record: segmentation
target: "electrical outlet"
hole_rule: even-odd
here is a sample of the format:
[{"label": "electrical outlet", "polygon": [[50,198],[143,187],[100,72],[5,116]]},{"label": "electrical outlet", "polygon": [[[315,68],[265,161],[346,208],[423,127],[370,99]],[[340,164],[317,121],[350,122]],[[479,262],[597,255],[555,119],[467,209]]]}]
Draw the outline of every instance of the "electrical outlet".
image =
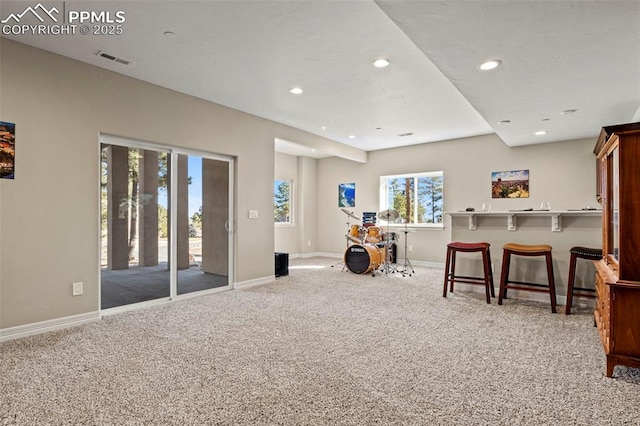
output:
[{"label": "electrical outlet", "polygon": [[73,296],[78,296],[83,294],[83,282],[76,282],[72,284],[73,290]]},{"label": "electrical outlet", "polygon": [[411,252],[413,251],[413,247],[412,245],[408,245],[408,251]]},{"label": "electrical outlet", "polygon": [[308,246],[311,246],[311,241],[308,241]]}]

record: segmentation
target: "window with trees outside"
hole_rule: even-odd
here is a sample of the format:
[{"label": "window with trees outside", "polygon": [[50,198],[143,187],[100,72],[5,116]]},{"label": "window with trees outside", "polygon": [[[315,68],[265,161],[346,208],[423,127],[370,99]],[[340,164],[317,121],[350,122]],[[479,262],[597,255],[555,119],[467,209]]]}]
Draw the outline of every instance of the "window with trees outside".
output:
[{"label": "window with trees outside", "polygon": [[293,182],[290,180],[284,180],[276,179],[274,182],[274,222],[278,224],[289,224],[293,223],[292,214],[292,192]]},{"label": "window with trees outside", "polygon": [[407,223],[413,226],[436,227],[441,227],[443,223],[443,171],[386,176],[380,176],[380,210],[392,209],[398,211],[399,217],[394,223],[402,224]]}]

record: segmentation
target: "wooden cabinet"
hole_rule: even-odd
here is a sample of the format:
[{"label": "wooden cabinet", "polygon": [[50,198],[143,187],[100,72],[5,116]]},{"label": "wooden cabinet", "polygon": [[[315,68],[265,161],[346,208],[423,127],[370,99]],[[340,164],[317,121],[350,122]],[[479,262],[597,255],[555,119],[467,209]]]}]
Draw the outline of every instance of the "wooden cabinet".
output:
[{"label": "wooden cabinet", "polygon": [[606,355],[606,374],[608,378],[612,376],[615,365],[622,365],[640,368],[640,286],[638,282],[621,282],[603,261],[596,262],[596,301],[595,320]]},{"label": "wooden cabinet", "polygon": [[624,365],[640,369],[640,254],[640,181],[640,122],[630,124],[604,127],[596,145],[599,177],[597,184],[601,199],[603,214],[603,259],[596,262],[596,306],[594,317],[607,358],[606,375],[611,378],[615,365]]}]

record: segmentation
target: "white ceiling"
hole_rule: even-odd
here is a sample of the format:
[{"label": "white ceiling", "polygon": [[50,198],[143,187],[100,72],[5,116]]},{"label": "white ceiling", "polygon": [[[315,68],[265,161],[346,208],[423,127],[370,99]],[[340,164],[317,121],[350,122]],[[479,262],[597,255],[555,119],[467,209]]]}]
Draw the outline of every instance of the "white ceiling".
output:
[{"label": "white ceiling", "polygon": [[[61,10],[124,11],[123,34],[110,36],[80,35],[4,35],[14,40],[275,121],[367,151],[493,133],[510,146],[595,137],[601,126],[640,120],[640,1],[546,1],[288,0],[262,1],[42,1],[43,6]],[[0,19],[36,5],[37,1],[1,1]],[[281,151],[322,158],[322,151],[302,150],[290,141],[277,141]],[[476,69],[486,59],[500,59],[503,65],[490,73]],[[101,51],[133,62],[125,66],[95,55]],[[391,60],[390,67],[375,69],[370,63],[381,56]],[[289,88],[300,86],[305,93],[292,96]],[[36,19],[27,13],[20,24]],[[575,114],[560,114],[566,109],[576,109]],[[547,135],[535,136],[537,130],[548,130]],[[175,37],[164,36],[165,31],[175,32]]]}]

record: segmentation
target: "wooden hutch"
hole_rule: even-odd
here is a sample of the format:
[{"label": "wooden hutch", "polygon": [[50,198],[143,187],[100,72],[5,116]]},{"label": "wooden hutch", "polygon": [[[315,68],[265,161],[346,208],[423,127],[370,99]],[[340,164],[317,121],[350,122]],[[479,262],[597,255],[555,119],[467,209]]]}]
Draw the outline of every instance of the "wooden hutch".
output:
[{"label": "wooden hutch", "polygon": [[602,205],[603,215],[603,259],[596,262],[596,306],[594,317],[606,356],[606,376],[611,378],[615,366],[619,364],[640,369],[640,122],[603,127],[594,152],[597,157],[598,172],[597,179],[597,196]]}]

